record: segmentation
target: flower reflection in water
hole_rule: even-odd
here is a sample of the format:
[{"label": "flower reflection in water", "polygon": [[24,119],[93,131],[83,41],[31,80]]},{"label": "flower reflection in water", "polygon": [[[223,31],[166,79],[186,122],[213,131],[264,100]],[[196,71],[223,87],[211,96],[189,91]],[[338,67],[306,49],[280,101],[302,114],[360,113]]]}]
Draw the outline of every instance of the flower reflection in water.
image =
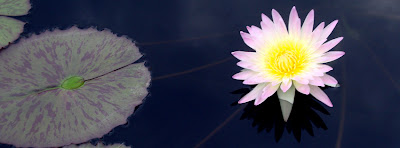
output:
[{"label": "flower reflection in water", "polygon": [[[286,128],[288,132],[293,134],[297,141],[300,142],[301,140],[302,131],[306,130],[309,135],[314,136],[314,129],[313,125],[317,128],[328,129],[325,123],[316,111],[316,110],[326,115],[331,115],[328,111],[310,95],[306,95],[296,92],[296,102],[294,103],[290,117],[286,124],[283,119],[280,106],[279,100],[277,95],[275,94],[268,99],[263,103],[257,106],[254,105],[254,103],[248,103],[246,107],[244,108],[244,112],[241,116],[241,120],[247,119],[249,120],[253,120],[252,126],[257,128],[258,132],[266,131],[267,132],[271,132],[274,127],[275,129],[275,140],[278,142],[282,136],[285,128]],[[248,88],[243,88],[234,91],[233,94],[240,94],[245,95],[251,90]],[[237,106],[237,103],[232,104]]]}]

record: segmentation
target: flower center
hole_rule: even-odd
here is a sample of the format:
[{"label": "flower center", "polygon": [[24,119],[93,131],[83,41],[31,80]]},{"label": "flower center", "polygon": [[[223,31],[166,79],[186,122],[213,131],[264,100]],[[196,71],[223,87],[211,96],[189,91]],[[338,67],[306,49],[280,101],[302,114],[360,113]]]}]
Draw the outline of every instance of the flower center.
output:
[{"label": "flower center", "polygon": [[82,87],[84,84],[84,79],[81,77],[77,76],[73,76],[71,77],[70,77],[65,80],[64,81],[61,85],[61,88],[69,90],[76,89]]},{"label": "flower center", "polygon": [[280,80],[284,78],[291,78],[299,74],[305,70],[309,64],[311,60],[310,59],[310,51],[306,48],[305,44],[300,41],[298,41],[291,39],[283,39],[270,46],[265,50],[264,59],[266,71],[272,76],[276,79]]}]

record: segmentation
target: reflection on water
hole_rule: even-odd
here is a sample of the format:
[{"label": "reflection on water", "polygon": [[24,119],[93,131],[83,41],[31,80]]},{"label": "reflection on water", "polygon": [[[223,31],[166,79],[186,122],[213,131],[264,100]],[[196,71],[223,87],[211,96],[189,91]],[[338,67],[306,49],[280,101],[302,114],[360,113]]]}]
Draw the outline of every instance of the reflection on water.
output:
[{"label": "reflection on water", "polygon": [[[271,132],[273,128],[275,128],[274,132],[275,136],[275,140],[278,142],[282,136],[285,128],[288,132],[293,134],[297,141],[300,142],[301,140],[302,131],[306,130],[309,135],[314,136],[314,129],[313,125],[317,128],[321,128],[326,131],[328,128],[316,111],[318,111],[326,115],[330,115],[330,113],[318,102],[311,96],[302,94],[296,91],[293,108],[287,123],[284,122],[282,115],[279,101],[276,93],[261,104],[257,106],[254,105],[254,101],[247,103],[247,105],[244,109],[244,112],[241,116],[241,120],[247,119],[249,120],[253,120],[252,126],[257,128],[257,132],[261,133],[262,131]],[[234,91],[233,94],[240,94],[243,96],[251,90],[248,88],[243,88]],[[232,104],[237,106],[237,103]]]}]

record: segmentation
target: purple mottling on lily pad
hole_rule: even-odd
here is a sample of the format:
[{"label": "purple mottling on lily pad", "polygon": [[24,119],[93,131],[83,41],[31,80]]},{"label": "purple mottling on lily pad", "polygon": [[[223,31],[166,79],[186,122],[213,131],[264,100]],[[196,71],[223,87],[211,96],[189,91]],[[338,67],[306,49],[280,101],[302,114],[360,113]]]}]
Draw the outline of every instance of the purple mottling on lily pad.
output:
[{"label": "purple mottling on lily pad", "polygon": [[[129,65],[137,60],[142,56],[133,42],[125,37],[119,37],[107,30],[99,31],[95,29],[80,29],[73,27],[67,30],[61,30],[47,31],[41,34],[22,39],[17,43],[4,50],[0,54],[0,142],[14,145],[18,147],[57,147],[77,143],[81,143],[94,138],[99,138],[117,126],[126,123],[126,118],[132,114],[136,106],[140,104],[147,95],[147,88],[150,82],[150,73],[143,63]],[[72,76],[79,76],[87,80],[83,86],[77,89],[67,90],[59,87],[63,81]],[[125,68],[117,70],[120,66]]]}]

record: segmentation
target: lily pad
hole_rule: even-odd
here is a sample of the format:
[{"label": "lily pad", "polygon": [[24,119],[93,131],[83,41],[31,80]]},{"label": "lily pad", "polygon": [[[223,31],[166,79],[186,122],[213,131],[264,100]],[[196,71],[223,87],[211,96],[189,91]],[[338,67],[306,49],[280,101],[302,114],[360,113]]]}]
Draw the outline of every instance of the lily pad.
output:
[{"label": "lily pad", "polygon": [[25,23],[21,21],[8,17],[0,16],[0,47],[2,47],[6,46],[11,42],[17,39],[23,31],[23,26],[24,28]]},{"label": "lily pad", "polygon": [[17,16],[26,15],[29,11],[31,8],[30,1],[28,0],[0,0],[0,15],[11,16]]},{"label": "lily pad", "polygon": [[146,95],[150,80],[150,73],[143,63],[131,64],[142,56],[133,42],[125,37],[119,37],[107,30],[101,31],[92,28],[83,30],[75,27],[66,30],[59,30],[49,31],[23,39],[19,42],[0,52],[0,143],[12,144],[18,147],[55,147],[85,142],[91,139],[101,137],[115,127],[127,123],[126,118],[133,113],[135,107],[141,104]]},{"label": "lily pad", "polygon": [[72,145],[63,147],[66,148],[132,148],[127,146],[126,146],[123,144],[119,144],[105,145],[101,143],[96,144],[98,145],[93,145],[90,143],[85,143],[87,144],[82,144],[78,146],[79,145]]},{"label": "lily pad", "polygon": [[26,15],[29,11],[31,7],[29,0],[0,0],[0,15],[4,15],[0,17],[0,47],[2,47],[6,46],[11,42],[12,42],[18,38],[19,36],[23,31],[24,25],[25,23],[21,21],[12,18],[6,17],[4,16],[17,16]]}]

